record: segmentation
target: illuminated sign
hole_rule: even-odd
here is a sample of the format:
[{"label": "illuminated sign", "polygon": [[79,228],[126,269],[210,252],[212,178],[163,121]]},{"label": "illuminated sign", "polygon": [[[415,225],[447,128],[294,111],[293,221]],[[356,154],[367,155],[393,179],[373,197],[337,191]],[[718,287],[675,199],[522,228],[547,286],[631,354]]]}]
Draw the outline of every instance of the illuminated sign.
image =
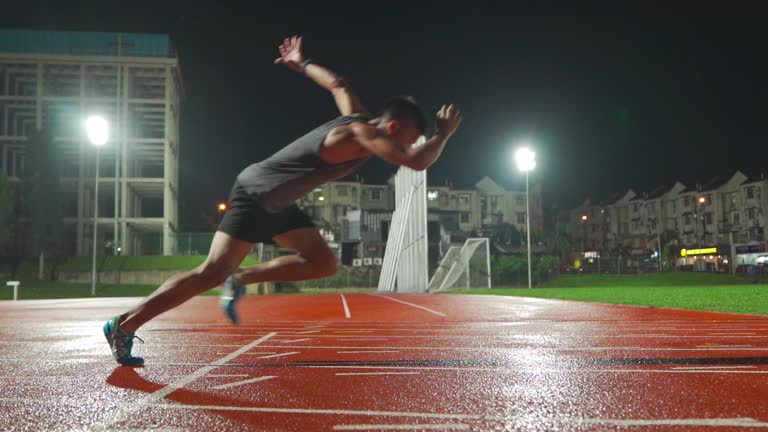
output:
[{"label": "illuminated sign", "polygon": [[584,257],[587,258],[599,258],[599,255],[597,251],[586,251],[588,252],[584,252]]},{"label": "illuminated sign", "polygon": [[681,249],[680,254],[682,257],[698,255],[710,255],[717,254],[717,247],[710,247],[712,248],[692,249]]}]

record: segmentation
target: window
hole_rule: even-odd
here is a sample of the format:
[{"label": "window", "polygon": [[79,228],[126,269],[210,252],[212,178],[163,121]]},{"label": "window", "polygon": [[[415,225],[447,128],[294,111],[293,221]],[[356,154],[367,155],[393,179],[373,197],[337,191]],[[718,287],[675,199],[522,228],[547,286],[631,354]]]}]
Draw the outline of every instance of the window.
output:
[{"label": "window", "polygon": [[639,206],[636,202],[636,204],[633,204],[633,212],[638,212],[639,210]]},{"label": "window", "polygon": [[336,189],[337,191],[338,196],[348,196],[349,193],[348,186],[344,185],[337,185]]},{"label": "window", "polygon": [[739,225],[740,223],[740,213],[733,213],[732,218],[732,224],[735,225]]},{"label": "window", "polygon": [[431,190],[427,192],[427,197],[429,201],[433,201],[437,199],[438,199],[439,195],[438,191],[434,190]]},{"label": "window", "polygon": [[491,208],[495,209],[497,207],[498,201],[498,197],[496,196],[491,196],[490,198]]},{"label": "window", "polygon": [[351,189],[351,195],[353,196],[357,195],[357,188],[354,186],[352,186]]},{"label": "window", "polygon": [[461,206],[468,206],[469,204],[469,195],[467,194],[463,194],[459,195],[459,201]]},{"label": "window", "polygon": [[705,224],[712,224],[712,214],[711,212],[709,213],[705,213],[704,216],[704,220]]},{"label": "window", "polygon": [[380,201],[382,198],[381,190],[379,189],[374,189],[370,191],[371,195],[371,200],[378,201]]},{"label": "window", "polygon": [[463,212],[461,213],[460,214],[460,223],[469,223],[469,213]]},{"label": "window", "polygon": [[686,214],[684,217],[684,221],[685,225],[688,225],[692,224],[692,218],[691,214]]},{"label": "window", "polygon": [[756,212],[754,207],[752,207],[747,209],[747,216],[749,220],[754,220],[755,218]]},{"label": "window", "polygon": [[525,212],[517,212],[516,215],[517,220],[517,224],[525,224],[526,222],[526,216]]},{"label": "window", "polygon": [[524,206],[525,204],[525,195],[521,194],[517,194],[519,195],[516,195],[515,200],[517,206]]},{"label": "window", "polygon": [[750,186],[746,188],[746,193],[747,199],[751,199],[754,198],[755,195],[754,186]]},{"label": "window", "polygon": [[441,196],[440,194],[440,206],[443,207],[448,207],[448,197],[446,194],[442,194]]},{"label": "window", "polygon": [[684,196],[683,199],[683,205],[686,207],[690,206],[691,202],[691,196]]}]

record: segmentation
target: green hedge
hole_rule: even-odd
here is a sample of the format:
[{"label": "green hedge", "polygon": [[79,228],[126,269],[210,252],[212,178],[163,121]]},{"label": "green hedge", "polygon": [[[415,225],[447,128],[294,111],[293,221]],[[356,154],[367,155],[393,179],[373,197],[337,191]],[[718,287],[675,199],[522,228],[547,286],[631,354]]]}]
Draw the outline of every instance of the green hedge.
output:
[{"label": "green hedge", "polygon": [[[99,271],[136,271],[159,270],[187,270],[192,269],[203,263],[206,259],[206,255],[178,256],[156,256],[105,256],[97,257],[97,264]],[[67,260],[58,270],[62,272],[86,272],[91,270],[92,257],[74,257]],[[254,257],[247,256],[241,265],[246,266],[254,265],[258,262]]]}]

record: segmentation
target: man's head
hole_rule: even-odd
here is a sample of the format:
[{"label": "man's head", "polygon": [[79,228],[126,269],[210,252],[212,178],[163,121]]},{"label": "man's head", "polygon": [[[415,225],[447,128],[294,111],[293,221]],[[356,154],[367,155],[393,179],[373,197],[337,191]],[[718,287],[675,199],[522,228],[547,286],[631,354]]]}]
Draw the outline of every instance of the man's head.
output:
[{"label": "man's head", "polygon": [[408,96],[402,96],[390,99],[385,103],[380,120],[379,126],[390,136],[396,141],[405,146],[409,146],[415,142],[421,136],[427,134],[427,120],[424,113],[413,98]]}]

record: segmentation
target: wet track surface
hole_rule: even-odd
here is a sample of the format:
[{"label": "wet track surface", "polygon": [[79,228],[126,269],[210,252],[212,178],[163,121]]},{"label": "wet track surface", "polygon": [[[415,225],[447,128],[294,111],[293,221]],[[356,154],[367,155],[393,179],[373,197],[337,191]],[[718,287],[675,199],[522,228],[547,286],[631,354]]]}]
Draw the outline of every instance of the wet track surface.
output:
[{"label": "wet track surface", "polygon": [[508,297],[441,295],[405,295],[327,294],[244,298],[241,311],[244,322],[239,326],[228,325],[219,311],[216,297],[199,297],[157,319],[137,332],[147,343],[135,345],[135,353],[146,358],[144,368],[117,367],[101,332],[103,321],[135,304],[139,299],[91,299],[0,302],[0,353],[5,360],[0,368],[0,430],[181,430],[204,431],[270,430],[303,431],[360,430],[543,430],[768,430],[768,317],[605,305]]}]

